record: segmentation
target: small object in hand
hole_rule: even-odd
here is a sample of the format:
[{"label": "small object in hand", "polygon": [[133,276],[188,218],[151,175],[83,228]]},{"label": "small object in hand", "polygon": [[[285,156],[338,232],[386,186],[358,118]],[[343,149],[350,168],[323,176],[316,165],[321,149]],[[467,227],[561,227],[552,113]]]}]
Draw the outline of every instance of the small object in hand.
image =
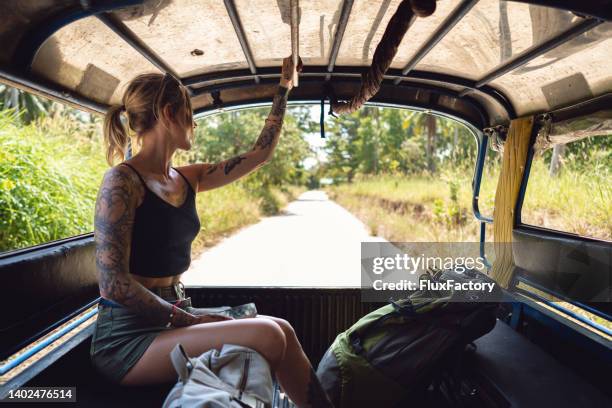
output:
[{"label": "small object in hand", "polygon": [[257,316],[257,311],[256,307],[254,303],[245,304],[233,307],[227,311],[229,316],[235,319],[248,318]]},{"label": "small object in hand", "polygon": [[236,319],[248,318],[257,316],[257,311],[256,307],[254,303],[245,304],[233,307],[227,306],[208,308],[197,308],[189,307],[186,311],[195,315],[205,315],[230,317]]}]

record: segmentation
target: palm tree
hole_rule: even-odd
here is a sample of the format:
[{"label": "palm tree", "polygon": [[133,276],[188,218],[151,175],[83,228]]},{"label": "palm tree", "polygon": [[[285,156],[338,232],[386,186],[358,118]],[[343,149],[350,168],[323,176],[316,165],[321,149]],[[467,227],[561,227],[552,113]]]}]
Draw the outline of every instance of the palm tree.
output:
[{"label": "palm tree", "polygon": [[[437,120],[436,116],[425,112],[413,112],[405,119],[405,122],[414,121],[414,132],[418,134],[425,134],[426,136],[425,152],[427,161],[427,167],[430,172],[434,173],[436,169],[434,156],[436,143],[437,127]],[[404,127],[408,128],[410,127],[406,126]]]},{"label": "palm tree", "polygon": [[53,103],[52,101],[43,99],[36,96],[12,87],[5,85],[0,85],[0,110],[13,109],[18,112],[20,112],[19,116],[22,121],[26,124],[40,117],[47,115]]}]

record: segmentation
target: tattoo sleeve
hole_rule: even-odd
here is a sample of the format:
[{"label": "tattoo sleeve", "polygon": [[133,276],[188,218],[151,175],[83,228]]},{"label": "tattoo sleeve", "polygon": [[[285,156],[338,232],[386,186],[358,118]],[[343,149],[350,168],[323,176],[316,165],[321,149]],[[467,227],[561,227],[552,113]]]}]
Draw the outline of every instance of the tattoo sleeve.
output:
[{"label": "tattoo sleeve", "polygon": [[[272,155],[280,136],[283,124],[289,92],[290,90],[281,84],[278,89],[273,99],[272,107],[258,138],[250,151],[220,162],[213,164],[205,163],[200,176],[199,180],[200,185],[207,185],[205,189],[218,187],[228,183],[246,174],[264,164]],[[223,169],[222,173],[216,171]]]},{"label": "tattoo sleeve", "polygon": [[[120,165],[107,171],[98,193],[95,210],[94,225],[95,254],[100,293],[104,297],[117,302],[155,324],[165,325],[168,321],[173,306],[150,291],[139,282],[131,278],[129,274],[129,259],[132,230],[138,194],[141,187],[140,183],[134,183],[131,174]],[[174,326],[184,326],[196,323],[198,318],[178,308],[172,322]]]},{"label": "tattoo sleeve", "polygon": [[280,85],[277,92],[274,97],[272,107],[269,115],[261,132],[259,137],[255,143],[253,150],[268,150],[272,151],[278,141],[281,131],[284,119],[289,92],[288,88],[284,87]]}]

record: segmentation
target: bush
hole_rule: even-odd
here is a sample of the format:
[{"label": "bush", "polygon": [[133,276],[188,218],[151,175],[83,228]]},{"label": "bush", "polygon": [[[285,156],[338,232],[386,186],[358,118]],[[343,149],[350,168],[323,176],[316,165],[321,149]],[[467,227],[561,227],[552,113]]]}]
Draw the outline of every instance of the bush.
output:
[{"label": "bush", "polygon": [[55,120],[44,118],[25,126],[20,125],[13,111],[0,111],[0,251],[21,248],[93,231],[93,211],[97,191],[105,166],[101,144],[82,135],[82,129],[61,118]]},{"label": "bush", "polygon": [[[92,123],[65,116],[44,117],[25,125],[12,110],[0,111],[0,252],[32,246],[93,231],[94,210],[97,193],[104,173],[107,167],[99,119]],[[192,247],[196,253],[203,247],[212,245],[220,238],[241,227],[258,221],[261,215],[276,215],[290,199],[303,190],[287,185],[280,188],[272,184],[265,188],[261,171],[224,187],[197,195],[197,206],[202,228]]]}]

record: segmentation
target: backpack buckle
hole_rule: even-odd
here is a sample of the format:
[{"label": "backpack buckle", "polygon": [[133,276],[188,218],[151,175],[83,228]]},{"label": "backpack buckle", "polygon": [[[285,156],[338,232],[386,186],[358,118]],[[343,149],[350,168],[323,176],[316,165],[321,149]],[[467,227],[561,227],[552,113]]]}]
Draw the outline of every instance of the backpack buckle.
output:
[{"label": "backpack buckle", "polygon": [[406,303],[402,305],[396,302],[392,299],[390,299],[390,302],[396,312],[400,313],[401,315],[408,316],[414,316],[416,313],[414,307],[414,306],[410,300],[411,299],[406,299]]}]

